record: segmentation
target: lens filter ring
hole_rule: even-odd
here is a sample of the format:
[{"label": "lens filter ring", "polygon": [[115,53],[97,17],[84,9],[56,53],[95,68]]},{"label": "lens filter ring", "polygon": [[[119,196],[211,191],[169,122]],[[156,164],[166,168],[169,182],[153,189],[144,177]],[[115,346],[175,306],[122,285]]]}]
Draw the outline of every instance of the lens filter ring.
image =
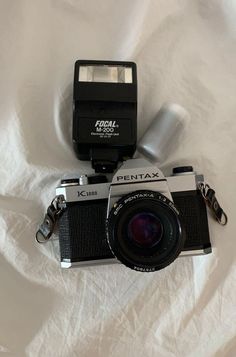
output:
[{"label": "lens filter ring", "polygon": [[159,270],[165,267],[175,260],[180,253],[183,247],[185,238],[179,218],[179,212],[172,202],[165,196],[158,192],[146,190],[140,190],[131,193],[122,197],[114,206],[110,212],[107,221],[107,238],[110,248],[117,259],[127,266],[135,270],[148,272]]}]

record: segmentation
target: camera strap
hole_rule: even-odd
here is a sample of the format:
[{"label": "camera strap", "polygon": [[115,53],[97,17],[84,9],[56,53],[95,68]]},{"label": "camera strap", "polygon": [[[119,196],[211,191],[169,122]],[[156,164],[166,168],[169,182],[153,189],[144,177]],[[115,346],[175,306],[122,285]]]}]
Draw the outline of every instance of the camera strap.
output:
[{"label": "camera strap", "polygon": [[44,243],[49,240],[55,229],[56,224],[65,207],[65,200],[63,195],[59,195],[54,198],[48,207],[43,222],[39,227],[38,231],[36,233],[36,241],[39,243]]},{"label": "camera strap", "polygon": [[213,214],[215,218],[219,223],[219,224],[223,225],[223,226],[227,224],[228,219],[226,214],[222,208],[221,207],[215,195],[215,191],[207,184],[202,182],[198,184],[200,191],[208,207],[209,207]]}]

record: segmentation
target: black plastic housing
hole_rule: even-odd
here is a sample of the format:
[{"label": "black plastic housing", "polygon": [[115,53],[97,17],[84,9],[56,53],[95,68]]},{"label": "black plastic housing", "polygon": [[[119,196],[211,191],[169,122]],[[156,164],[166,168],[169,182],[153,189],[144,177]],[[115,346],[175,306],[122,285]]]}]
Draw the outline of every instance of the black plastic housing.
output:
[{"label": "black plastic housing", "polygon": [[[91,200],[82,202],[68,203],[66,208],[59,221],[59,238],[60,244],[61,260],[68,259],[72,262],[86,261],[114,258],[107,243],[106,232],[106,223],[107,199],[101,200]],[[186,231],[186,238],[183,250],[184,251],[204,250],[205,253],[210,253],[211,249],[206,206],[199,190],[193,191],[176,192],[172,193],[173,200],[180,213],[180,218]]]},{"label": "black plastic housing", "polygon": [[[92,165],[96,172],[112,172],[116,167],[118,161],[132,157],[136,149],[137,131],[137,77],[136,64],[132,62],[110,61],[78,60],[75,64],[74,77],[73,106],[73,146],[78,159],[83,160],[92,160]],[[79,70],[81,65],[97,65],[126,66],[132,68],[132,83],[89,82],[79,81]],[[101,133],[96,132],[96,125],[97,121],[104,122],[112,127],[113,132],[106,132],[107,128],[100,127]]]}]

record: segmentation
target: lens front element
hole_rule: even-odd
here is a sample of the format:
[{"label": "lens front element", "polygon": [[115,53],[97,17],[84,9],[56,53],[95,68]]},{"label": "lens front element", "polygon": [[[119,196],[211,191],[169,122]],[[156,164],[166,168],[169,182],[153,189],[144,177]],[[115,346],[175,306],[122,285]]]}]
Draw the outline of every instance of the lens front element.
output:
[{"label": "lens front element", "polygon": [[141,247],[152,247],[157,244],[161,240],[163,233],[163,226],[159,218],[153,214],[148,212],[142,212],[144,213],[139,213],[135,215],[130,220],[128,224],[128,236],[130,240],[136,244]]}]

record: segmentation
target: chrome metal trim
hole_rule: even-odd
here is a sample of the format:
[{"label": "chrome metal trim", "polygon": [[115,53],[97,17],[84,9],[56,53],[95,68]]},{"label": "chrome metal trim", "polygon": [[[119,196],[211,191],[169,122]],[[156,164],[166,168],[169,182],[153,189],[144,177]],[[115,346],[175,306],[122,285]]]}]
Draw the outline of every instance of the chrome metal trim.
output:
[{"label": "chrome metal trim", "polygon": [[172,192],[183,192],[196,190],[196,176],[193,174],[190,174],[186,175],[179,175],[167,177],[167,182],[171,193]]},{"label": "chrome metal trim", "polygon": [[202,174],[198,174],[195,176],[196,181],[196,185],[197,187],[200,182],[204,182],[204,175]]},{"label": "chrome metal trim", "polygon": [[60,187],[65,187],[74,186],[78,186],[78,182],[73,182],[69,183],[64,183],[60,184]]},{"label": "chrome metal trim", "polygon": [[[101,183],[99,184],[93,185],[87,184],[89,185],[80,185],[63,187],[61,186],[56,188],[56,195],[63,195],[65,198],[66,202],[76,202],[94,200],[104,199],[108,199],[110,183]],[[83,195],[79,194],[82,190],[83,191]]]},{"label": "chrome metal trim", "polygon": [[110,258],[106,259],[100,259],[84,261],[72,262],[68,259],[65,260],[67,261],[61,261],[61,268],[70,268],[82,266],[90,266],[107,264],[111,264],[120,263],[116,258]]},{"label": "chrome metal trim", "polygon": [[[84,261],[72,262],[68,259],[61,261],[61,268],[65,268],[65,269],[77,267],[101,265],[110,264],[121,264],[121,263],[118,259],[114,258],[110,258],[106,259]],[[208,248],[206,249],[192,250],[186,251],[182,251],[179,256],[179,257],[190,256],[195,256],[204,255],[208,254],[212,252],[212,248]]]},{"label": "chrome metal trim", "polygon": [[88,185],[88,176],[86,175],[80,175],[79,178],[79,184],[80,186],[87,185]]},{"label": "chrome metal trim", "polygon": [[182,251],[179,256],[181,257],[188,256],[193,256],[204,255],[208,254],[212,252],[212,249],[210,248],[206,248],[208,249],[191,250],[187,251]]}]

